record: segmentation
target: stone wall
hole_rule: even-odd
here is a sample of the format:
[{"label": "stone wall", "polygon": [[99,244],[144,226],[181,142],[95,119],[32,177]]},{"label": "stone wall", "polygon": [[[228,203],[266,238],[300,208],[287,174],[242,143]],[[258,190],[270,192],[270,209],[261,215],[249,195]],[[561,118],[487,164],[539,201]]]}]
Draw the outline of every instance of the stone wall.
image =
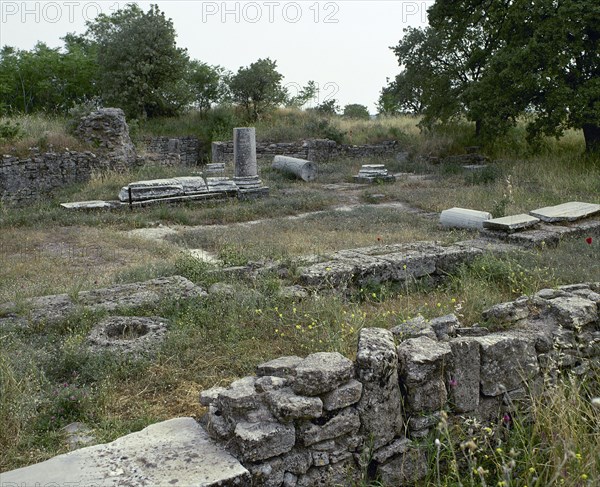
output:
[{"label": "stone wall", "polygon": [[194,136],[168,137],[169,136],[144,137],[141,142],[144,147],[146,152],[151,155],[152,160],[161,164],[172,165],[173,161],[172,154],[179,154],[179,163],[186,165],[197,165],[207,157],[205,145],[201,140]]},{"label": "stone wall", "polygon": [[237,457],[252,474],[254,486],[281,486],[350,485],[364,473],[388,486],[411,485],[426,475],[428,459],[426,438],[441,420],[451,422],[469,416],[485,421],[509,421],[520,406],[526,406],[528,394],[545,380],[553,381],[560,370],[569,370],[575,374],[583,374],[600,359],[600,282],[543,290],[532,296],[497,305],[484,312],[483,321],[504,331],[494,333],[481,326],[463,327],[456,316],[450,315],[428,321],[420,317],[389,329],[367,328],[360,331],[356,358],[354,362],[337,353],[315,353],[306,357],[283,357],[259,365],[255,376],[239,379],[226,388],[217,387],[203,392],[199,400],[209,409],[203,420],[208,433]]},{"label": "stone wall", "polygon": [[90,152],[73,152],[67,151],[60,153],[34,153],[26,158],[4,155],[0,161],[0,203],[15,206],[23,206],[39,199],[53,196],[57,190],[71,184],[84,182],[89,180],[93,172],[107,169],[110,162]]},{"label": "stone wall", "polygon": [[[338,144],[334,141],[326,139],[310,139],[304,141],[279,143],[257,142],[256,147],[257,158],[272,159],[276,154],[305,159],[315,162],[326,162],[338,157],[363,158],[386,156],[393,156],[400,150],[396,141],[384,142],[380,144],[362,145],[355,146]],[[212,142],[212,162],[233,162],[233,141]]]}]

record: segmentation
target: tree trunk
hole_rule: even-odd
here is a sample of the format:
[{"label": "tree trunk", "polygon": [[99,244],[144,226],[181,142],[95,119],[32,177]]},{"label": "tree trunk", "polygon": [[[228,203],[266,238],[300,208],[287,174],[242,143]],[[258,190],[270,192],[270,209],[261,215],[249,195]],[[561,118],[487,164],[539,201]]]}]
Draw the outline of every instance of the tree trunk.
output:
[{"label": "tree trunk", "polygon": [[482,130],[482,121],[478,119],[478,120],[475,121],[475,132],[476,138],[479,138],[481,134]]},{"label": "tree trunk", "polygon": [[600,126],[596,124],[589,124],[583,124],[583,130],[586,147],[586,152],[600,152]]}]

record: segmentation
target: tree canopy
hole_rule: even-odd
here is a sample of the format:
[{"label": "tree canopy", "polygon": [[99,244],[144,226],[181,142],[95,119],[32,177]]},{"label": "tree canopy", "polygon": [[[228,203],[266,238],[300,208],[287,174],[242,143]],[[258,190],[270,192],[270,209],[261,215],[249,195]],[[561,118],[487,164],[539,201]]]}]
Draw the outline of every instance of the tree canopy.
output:
[{"label": "tree canopy", "polygon": [[583,129],[588,151],[600,150],[600,4],[594,0],[541,0],[534,2],[523,0],[457,0],[452,2],[437,0],[428,11],[429,27],[419,29],[408,28],[399,43],[392,48],[402,69],[399,75],[382,90],[378,106],[385,111],[405,110],[423,114],[423,125],[427,127],[459,117],[474,121],[478,135],[493,137],[503,132],[525,113],[531,114],[528,130],[531,138],[542,134],[559,136],[567,128]]}]

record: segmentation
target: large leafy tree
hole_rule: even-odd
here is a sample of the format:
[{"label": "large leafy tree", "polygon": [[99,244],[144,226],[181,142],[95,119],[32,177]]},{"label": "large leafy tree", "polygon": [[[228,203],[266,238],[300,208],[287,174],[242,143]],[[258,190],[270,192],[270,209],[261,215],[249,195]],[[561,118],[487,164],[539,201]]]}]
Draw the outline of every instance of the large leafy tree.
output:
[{"label": "large leafy tree", "polygon": [[168,115],[175,113],[189,103],[189,91],[184,80],[185,69],[188,61],[187,51],[176,46],[176,34],[172,21],[166,18],[156,5],[152,5],[146,13],[134,4],[128,4],[125,8],[108,15],[102,14],[88,24],[87,36],[97,44],[97,59],[100,70],[99,83],[105,103],[123,108],[130,117],[138,117]]},{"label": "large leafy tree", "polygon": [[223,101],[228,95],[228,88],[226,81],[228,74],[225,69],[220,66],[213,66],[193,59],[189,64],[187,70],[186,79],[191,95],[192,102],[202,114],[210,109],[212,105]]},{"label": "large leafy tree", "polygon": [[237,73],[230,78],[229,85],[233,100],[245,109],[247,115],[251,121],[256,121],[264,114],[286,101],[287,97],[287,93],[281,83],[283,77],[277,70],[276,62],[267,58],[258,60],[247,67],[240,67]]}]

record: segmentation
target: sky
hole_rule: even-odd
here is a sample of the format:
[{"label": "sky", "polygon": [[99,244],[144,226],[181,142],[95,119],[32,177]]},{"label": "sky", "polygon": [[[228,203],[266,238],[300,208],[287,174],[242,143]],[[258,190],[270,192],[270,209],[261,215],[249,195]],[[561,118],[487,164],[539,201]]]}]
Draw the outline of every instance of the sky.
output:
[{"label": "sky", "polygon": [[[408,26],[425,26],[427,21],[426,9],[434,2],[393,0],[386,1],[352,0],[321,1],[311,0],[288,1],[284,0],[232,1],[173,0],[169,1],[137,2],[145,11],[154,2],[172,20],[177,34],[177,45],[187,49],[190,57],[214,65],[220,65],[234,72],[240,67],[266,57],[276,61],[278,70],[284,77],[283,83],[292,96],[311,79],[317,83],[320,92],[313,105],[335,97],[341,107],[352,102],[366,105],[372,113],[376,113],[376,104],[381,88],[399,72],[398,61],[389,47],[396,45]],[[86,20],[92,20],[100,12],[109,14],[131,2],[66,0],[62,1],[34,1],[0,0],[0,44],[29,50],[40,40],[52,47],[63,46],[60,38],[69,32],[84,33]]]}]

